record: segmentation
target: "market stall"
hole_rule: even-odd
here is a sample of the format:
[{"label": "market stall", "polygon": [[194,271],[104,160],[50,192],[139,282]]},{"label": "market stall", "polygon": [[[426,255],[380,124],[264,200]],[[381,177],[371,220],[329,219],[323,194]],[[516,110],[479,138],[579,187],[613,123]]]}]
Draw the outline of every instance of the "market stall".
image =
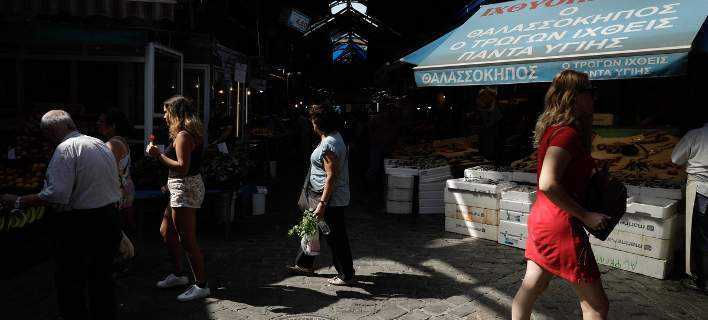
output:
[{"label": "market stall", "polygon": [[[658,278],[665,278],[669,273],[680,233],[676,205],[682,197],[681,187],[685,180],[685,174],[670,162],[670,153],[679,138],[673,128],[647,126],[651,121],[631,121],[622,110],[621,96],[633,94],[640,97],[646,94],[647,82],[632,92],[622,89],[633,87],[618,79],[629,79],[666,78],[679,79],[683,87],[670,83],[663,83],[689,97],[699,91],[691,89],[689,58],[695,55],[700,46],[694,44],[694,39],[704,23],[708,9],[708,2],[698,0],[658,1],[649,3],[638,0],[617,1],[597,0],[593,1],[549,1],[539,2],[515,1],[483,6],[464,24],[400,60],[416,65],[414,72],[416,84],[420,87],[451,87],[481,85],[517,85],[551,81],[561,70],[572,69],[587,73],[591,80],[616,80],[602,82],[603,87],[613,91],[616,114],[624,115],[623,126],[611,126],[619,122],[615,119],[600,121],[605,115],[597,115],[596,120],[609,124],[609,128],[595,128],[596,135],[593,143],[593,157],[609,164],[610,170],[628,186],[629,193],[627,214],[606,241],[592,240],[598,262]],[[524,247],[526,232],[526,217],[534,198],[529,185],[535,183],[536,160],[533,154],[506,167],[499,164],[466,169],[463,181],[448,180],[445,198],[446,230],[497,241],[511,246]],[[669,107],[660,104],[667,101],[646,101],[642,102],[656,109]]]}]

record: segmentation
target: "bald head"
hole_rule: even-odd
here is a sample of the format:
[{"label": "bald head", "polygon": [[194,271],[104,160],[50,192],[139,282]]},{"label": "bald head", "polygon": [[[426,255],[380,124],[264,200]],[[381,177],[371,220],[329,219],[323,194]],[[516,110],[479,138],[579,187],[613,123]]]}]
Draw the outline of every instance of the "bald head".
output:
[{"label": "bald head", "polygon": [[58,140],[62,138],[71,132],[76,130],[76,126],[69,113],[63,110],[51,110],[43,115],[41,119],[40,128],[44,131],[53,139]]}]

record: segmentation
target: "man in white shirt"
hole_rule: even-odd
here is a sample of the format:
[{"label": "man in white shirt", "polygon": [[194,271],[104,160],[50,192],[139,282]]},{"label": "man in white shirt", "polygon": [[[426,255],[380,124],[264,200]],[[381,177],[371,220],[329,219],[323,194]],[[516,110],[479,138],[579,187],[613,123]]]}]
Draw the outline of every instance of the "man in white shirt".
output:
[{"label": "man in white shirt", "polygon": [[115,296],[111,268],[121,236],[116,204],[120,199],[121,195],[115,158],[104,142],[98,139],[80,134],[69,114],[62,110],[51,110],[41,118],[41,128],[46,137],[57,145],[46,172],[44,187],[40,193],[26,196],[3,195],[2,200],[13,204],[17,207],[48,205],[55,207],[59,212],[56,218],[57,223],[53,228],[56,232],[55,251],[57,296],[60,315],[66,319],[116,319]]},{"label": "man in white shirt", "polygon": [[686,190],[686,272],[689,277],[685,284],[702,291],[706,291],[706,275],[708,275],[708,219],[706,215],[708,204],[708,122],[703,127],[689,131],[676,146],[672,153],[672,162],[679,165],[686,165],[686,171],[688,175]]}]

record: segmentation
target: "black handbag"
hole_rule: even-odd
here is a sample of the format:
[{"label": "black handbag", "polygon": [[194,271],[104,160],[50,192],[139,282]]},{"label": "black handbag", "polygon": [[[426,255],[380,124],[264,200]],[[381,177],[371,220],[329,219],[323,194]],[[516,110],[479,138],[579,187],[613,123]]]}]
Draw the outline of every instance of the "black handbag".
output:
[{"label": "black handbag", "polygon": [[586,208],[587,210],[604,214],[610,217],[603,229],[595,229],[585,226],[585,229],[591,234],[602,241],[606,240],[615,227],[619,222],[626,211],[627,191],[626,186],[618,180],[610,175],[607,164],[601,169],[596,171],[589,181],[587,189]]}]

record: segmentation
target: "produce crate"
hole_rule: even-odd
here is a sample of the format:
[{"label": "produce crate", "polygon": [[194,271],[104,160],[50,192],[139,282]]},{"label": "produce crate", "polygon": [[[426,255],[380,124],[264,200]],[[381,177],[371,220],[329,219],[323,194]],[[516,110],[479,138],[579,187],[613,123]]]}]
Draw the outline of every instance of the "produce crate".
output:
[{"label": "produce crate", "polygon": [[389,174],[387,177],[387,184],[388,188],[412,189],[413,189],[414,185],[414,177],[410,175],[393,175]]},{"label": "produce crate", "polygon": [[665,259],[669,258],[673,251],[674,242],[670,239],[661,239],[635,234],[628,232],[615,229],[604,242],[592,236],[589,236],[591,244],[627,252],[656,259]]},{"label": "produce crate", "polygon": [[439,167],[427,169],[423,169],[419,170],[420,183],[428,182],[443,181],[449,179],[451,176],[451,166],[443,166]]},{"label": "produce crate", "polygon": [[526,243],[528,236],[528,229],[526,224],[515,222],[505,221],[501,220],[499,226],[498,243],[522,249],[526,249]]},{"label": "produce crate", "polygon": [[448,203],[492,209],[497,210],[499,209],[499,195],[484,193],[466,191],[450,189],[445,189],[445,202]]},{"label": "produce crate", "polygon": [[492,241],[497,242],[498,232],[498,226],[488,225],[474,222],[451,218],[445,218],[445,231],[451,232],[473,237]]},{"label": "produce crate", "polygon": [[676,200],[657,198],[645,196],[633,196],[628,199],[627,210],[628,213],[640,213],[645,214],[653,218],[662,219],[666,219],[676,214],[677,212],[678,201]]},{"label": "produce crate", "polygon": [[537,173],[524,172],[520,171],[513,171],[511,174],[511,181],[516,182],[532,184],[536,184],[537,182]]},{"label": "produce crate", "polygon": [[492,225],[499,225],[499,211],[497,210],[490,209],[447,203],[445,205],[445,216],[451,218],[462,220],[470,221],[483,224]]},{"label": "produce crate", "polygon": [[437,191],[442,193],[444,191],[446,184],[444,180],[439,181],[431,182],[420,183],[418,188],[420,192],[433,191]]},{"label": "produce crate", "polygon": [[458,179],[453,179],[447,180],[446,186],[450,189],[454,189],[474,192],[495,194],[499,194],[506,190],[515,186],[515,184],[510,182],[502,182],[498,183],[490,180],[479,179],[467,180],[463,178]]},{"label": "produce crate", "polygon": [[503,209],[499,211],[499,217],[500,221],[504,221],[515,222],[525,224],[527,224],[529,215],[528,213],[516,212],[517,211],[503,210]]},{"label": "produce crate", "polygon": [[520,185],[509,188],[501,193],[501,199],[506,200],[522,202],[531,203],[535,202],[536,196],[536,188],[531,186],[525,185]]},{"label": "produce crate", "polygon": [[464,174],[464,178],[468,180],[481,179],[486,179],[496,181],[511,181],[513,177],[513,172],[505,172],[482,170],[484,169],[469,168],[471,169],[465,169]]},{"label": "produce crate", "polygon": [[605,265],[627,271],[640,274],[659,279],[666,279],[670,272],[672,265],[672,260],[668,260],[656,259],[636,254],[634,254],[597,245],[592,245],[594,255],[598,264]]},{"label": "produce crate", "polygon": [[643,214],[633,213],[626,213],[615,227],[615,229],[640,235],[662,239],[672,239],[675,235],[675,231],[678,230],[683,221],[682,216],[678,215],[675,215],[666,219],[657,219]]},{"label": "produce crate", "polygon": [[664,199],[679,200],[683,199],[683,190],[680,188],[660,188],[641,186],[630,185],[626,185],[627,189],[629,195],[635,196],[639,196],[645,198],[655,198]]},{"label": "produce crate", "polygon": [[512,211],[525,213],[529,213],[533,204],[529,202],[525,202],[508,200],[504,199],[500,200],[500,209]]},{"label": "produce crate", "polygon": [[386,208],[386,212],[392,214],[412,214],[413,210],[413,203],[409,201],[408,202],[398,201],[392,201],[388,200],[387,203]]},{"label": "produce crate", "polygon": [[413,200],[413,189],[404,189],[394,188],[391,188],[387,189],[387,200],[409,202]]},{"label": "produce crate", "polygon": [[424,206],[420,205],[418,209],[418,214],[424,215],[435,214],[443,214],[445,210],[445,209],[444,205]]},{"label": "produce crate", "polygon": [[444,201],[444,190],[439,190],[441,191],[419,191],[418,196],[419,200],[427,200],[438,201],[441,205]]}]

